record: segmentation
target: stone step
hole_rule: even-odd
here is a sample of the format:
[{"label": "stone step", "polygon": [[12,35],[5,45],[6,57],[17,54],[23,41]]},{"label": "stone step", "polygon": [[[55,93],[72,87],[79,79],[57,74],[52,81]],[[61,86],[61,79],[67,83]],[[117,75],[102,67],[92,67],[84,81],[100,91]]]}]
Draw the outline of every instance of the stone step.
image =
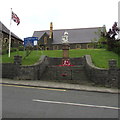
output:
[{"label": "stone step", "polygon": [[59,81],[64,80],[68,80],[72,82],[79,83],[79,82],[88,81],[88,78],[85,71],[84,66],[61,66],[63,67],[55,66],[48,66],[47,70],[45,71],[41,78],[43,80],[57,80]]}]

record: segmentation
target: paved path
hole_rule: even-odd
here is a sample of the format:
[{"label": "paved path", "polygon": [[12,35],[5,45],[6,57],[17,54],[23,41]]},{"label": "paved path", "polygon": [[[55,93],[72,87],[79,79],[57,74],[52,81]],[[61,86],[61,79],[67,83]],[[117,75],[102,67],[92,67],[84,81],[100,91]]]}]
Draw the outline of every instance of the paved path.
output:
[{"label": "paved path", "polygon": [[0,83],[7,84],[23,85],[32,86],[46,87],[55,88],[68,89],[77,90],[88,91],[101,92],[116,93],[120,93],[120,91],[117,89],[110,88],[100,87],[91,86],[89,85],[90,86],[86,85],[71,84],[65,83],[51,82],[46,81],[34,80],[16,80],[6,79],[2,79]]}]

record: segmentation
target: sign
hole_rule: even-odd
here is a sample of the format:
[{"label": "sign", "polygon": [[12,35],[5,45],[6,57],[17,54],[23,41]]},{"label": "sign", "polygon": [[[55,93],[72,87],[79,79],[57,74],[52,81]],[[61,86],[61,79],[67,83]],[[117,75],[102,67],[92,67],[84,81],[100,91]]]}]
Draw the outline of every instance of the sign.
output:
[{"label": "sign", "polygon": [[38,41],[36,39],[34,42],[34,46],[36,46]]},{"label": "sign", "polygon": [[25,48],[27,46],[36,46],[38,41],[38,37],[26,37],[28,38],[24,38],[24,44]]}]

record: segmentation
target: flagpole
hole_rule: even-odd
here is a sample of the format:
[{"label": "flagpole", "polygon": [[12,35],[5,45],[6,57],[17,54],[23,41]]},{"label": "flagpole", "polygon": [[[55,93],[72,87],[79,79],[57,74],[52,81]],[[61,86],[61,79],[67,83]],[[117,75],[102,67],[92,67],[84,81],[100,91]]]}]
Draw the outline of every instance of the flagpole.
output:
[{"label": "flagpole", "polygon": [[10,29],[9,34],[9,50],[8,57],[10,57],[11,44],[11,30],[12,18],[12,7],[11,9],[11,14],[10,23],[10,27],[9,31]]}]

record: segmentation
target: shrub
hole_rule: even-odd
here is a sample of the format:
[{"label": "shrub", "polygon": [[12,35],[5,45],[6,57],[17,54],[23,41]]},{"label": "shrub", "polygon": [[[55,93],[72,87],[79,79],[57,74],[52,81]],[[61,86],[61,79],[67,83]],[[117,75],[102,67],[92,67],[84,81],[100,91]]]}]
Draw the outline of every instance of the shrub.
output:
[{"label": "shrub", "polygon": [[[0,54],[4,55],[7,54],[8,54],[9,50],[10,49],[2,49],[1,53]],[[17,51],[17,48],[11,48],[10,52],[14,52]]]},{"label": "shrub", "polygon": [[19,46],[18,49],[20,51],[24,51],[24,46]]},{"label": "shrub", "polygon": [[118,43],[117,41],[114,45],[115,47],[111,50],[114,52],[118,54],[119,56],[120,54],[120,41]]},{"label": "shrub", "polygon": [[17,48],[11,48],[11,52],[13,52],[17,51]]},{"label": "shrub", "polygon": [[26,53],[26,54],[24,58],[22,59],[24,59],[30,55],[33,49],[33,47],[29,45],[28,47],[27,45],[25,49]]},{"label": "shrub", "polygon": [[8,53],[8,50],[6,49],[2,49],[1,53],[0,54],[2,54],[3,55]]}]

